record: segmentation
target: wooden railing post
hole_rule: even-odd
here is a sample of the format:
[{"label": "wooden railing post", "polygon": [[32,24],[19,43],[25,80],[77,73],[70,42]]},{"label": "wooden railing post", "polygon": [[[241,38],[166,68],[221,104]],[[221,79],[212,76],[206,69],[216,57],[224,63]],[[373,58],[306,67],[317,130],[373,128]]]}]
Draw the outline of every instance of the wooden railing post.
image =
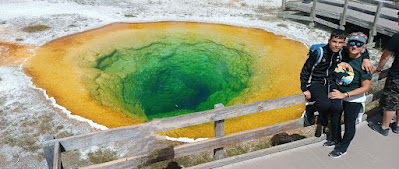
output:
[{"label": "wooden railing post", "polygon": [[346,16],[348,5],[349,0],[345,0],[343,12],[341,16],[339,29],[344,30],[345,30],[344,24],[345,26],[346,24]]},{"label": "wooden railing post", "polygon": [[[224,136],[224,120],[219,120],[214,122],[214,137],[219,137]],[[219,148],[214,149],[214,153],[213,160],[216,160],[223,159],[223,147]],[[220,103],[214,105],[214,109],[219,109],[224,107],[224,105]]]},{"label": "wooden railing post", "polygon": [[373,43],[374,37],[375,36],[377,35],[377,23],[379,19],[382,6],[383,6],[383,2],[379,1],[378,0],[378,5],[376,11],[373,24],[372,27],[371,29],[370,27],[369,36],[368,42],[369,44]]},{"label": "wooden railing post", "polygon": [[[53,169],[53,165],[54,151],[54,145],[47,145],[43,146],[44,155],[46,159],[48,166],[49,169]],[[54,135],[45,135],[43,139],[44,141],[44,142],[52,140],[54,140]]]},{"label": "wooden railing post", "polygon": [[309,25],[310,28],[313,28],[315,25],[316,9],[317,0],[313,0],[313,5],[311,9],[310,17],[311,21]]},{"label": "wooden railing post", "polygon": [[61,169],[63,168],[61,158],[61,152],[62,152],[61,148],[62,148],[59,142],[56,142],[54,146],[53,163],[53,169]]},{"label": "wooden railing post", "polygon": [[281,10],[285,10],[286,6],[286,0],[282,0],[282,3]]}]

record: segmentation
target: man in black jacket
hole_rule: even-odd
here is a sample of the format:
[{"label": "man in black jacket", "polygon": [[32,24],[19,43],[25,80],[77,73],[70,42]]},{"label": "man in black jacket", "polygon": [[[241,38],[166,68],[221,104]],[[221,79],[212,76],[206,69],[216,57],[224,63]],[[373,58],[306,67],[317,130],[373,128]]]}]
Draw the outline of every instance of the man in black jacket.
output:
[{"label": "man in black jacket", "polygon": [[[343,30],[334,30],[331,34],[328,44],[320,48],[320,55],[317,50],[312,51],[314,52],[309,53],[309,57],[305,63],[300,74],[301,89],[307,101],[314,101],[313,106],[306,106],[306,114],[308,118],[305,117],[305,125],[310,124],[314,112],[317,111],[319,112],[319,121],[324,128],[328,125],[328,115],[330,106],[332,102],[339,101],[341,100],[329,99],[328,94],[334,89],[336,89],[336,85],[333,81],[332,73],[336,67],[339,62],[340,64],[342,57],[342,50],[345,44],[346,34]],[[372,65],[367,54],[365,59],[367,59],[366,63],[361,66],[369,72],[373,71]],[[319,137],[321,133],[316,133],[316,136]]]},{"label": "man in black jacket", "polygon": [[330,38],[327,45],[321,48],[321,52],[320,56],[316,50],[312,51],[314,52],[309,53],[309,57],[305,63],[300,74],[301,88],[302,91],[305,96],[306,100],[310,100],[315,101],[314,105],[311,107],[308,106],[307,108],[313,108],[316,110],[306,110],[313,112],[317,110],[319,113],[319,119],[322,126],[328,126],[328,110],[330,106],[330,102],[334,100],[329,100],[328,93],[332,91],[332,88],[336,88],[335,84],[332,81],[332,73],[337,65],[341,61],[342,55],[342,48],[345,43],[346,35],[344,31],[338,30],[334,30],[331,34]]}]

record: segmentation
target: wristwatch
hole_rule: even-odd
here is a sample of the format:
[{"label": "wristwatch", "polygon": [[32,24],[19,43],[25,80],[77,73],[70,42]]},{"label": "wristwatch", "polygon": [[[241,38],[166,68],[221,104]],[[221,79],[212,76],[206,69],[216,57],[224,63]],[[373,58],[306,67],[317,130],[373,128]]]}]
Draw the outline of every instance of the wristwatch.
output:
[{"label": "wristwatch", "polygon": [[378,70],[377,68],[376,72],[382,72],[382,70]]}]

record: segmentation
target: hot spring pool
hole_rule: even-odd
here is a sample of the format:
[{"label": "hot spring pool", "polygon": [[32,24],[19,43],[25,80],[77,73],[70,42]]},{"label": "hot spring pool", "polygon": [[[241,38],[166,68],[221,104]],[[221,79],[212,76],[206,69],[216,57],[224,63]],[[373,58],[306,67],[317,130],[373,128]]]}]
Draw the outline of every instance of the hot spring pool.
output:
[{"label": "hot spring pool", "polygon": [[[225,25],[188,22],[158,22],[154,23],[119,23],[111,24],[101,28],[64,37],[50,42],[36,49],[36,56],[30,58],[24,66],[24,71],[31,77],[34,84],[46,90],[48,94],[56,99],[58,104],[62,105],[74,114],[81,116],[108,127],[116,127],[141,123],[154,118],[168,117],[212,109],[214,104],[221,103],[228,106],[252,102],[300,93],[299,72],[306,58],[307,48],[303,44],[260,29],[248,28]],[[260,113],[248,116],[231,119],[231,126],[226,120],[226,133],[233,132],[267,125],[298,118],[303,110],[303,106],[296,106],[286,109]],[[194,138],[206,136],[197,131],[195,136],[187,135]],[[167,134],[174,136],[183,136],[176,131]],[[205,127],[201,125],[190,128]]]}]

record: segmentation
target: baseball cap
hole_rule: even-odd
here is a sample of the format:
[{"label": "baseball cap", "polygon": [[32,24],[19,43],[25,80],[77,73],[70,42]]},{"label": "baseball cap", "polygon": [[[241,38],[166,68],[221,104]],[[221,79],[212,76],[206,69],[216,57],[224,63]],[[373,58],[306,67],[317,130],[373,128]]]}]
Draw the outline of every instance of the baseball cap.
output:
[{"label": "baseball cap", "polygon": [[348,41],[358,41],[364,43],[368,42],[367,41],[367,36],[361,32],[353,32],[355,33],[351,33],[349,36]]}]

